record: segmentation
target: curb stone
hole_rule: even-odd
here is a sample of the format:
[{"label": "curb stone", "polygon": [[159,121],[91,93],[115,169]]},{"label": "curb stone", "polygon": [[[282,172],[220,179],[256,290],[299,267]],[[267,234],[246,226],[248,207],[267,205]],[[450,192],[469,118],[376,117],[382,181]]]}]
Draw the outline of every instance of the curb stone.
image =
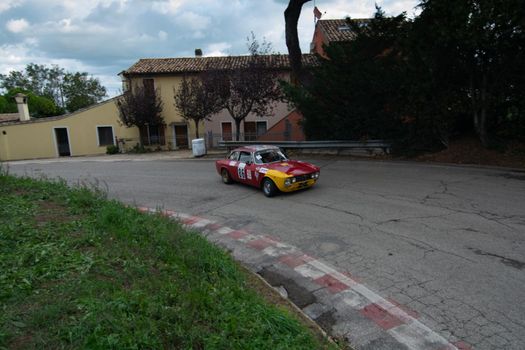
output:
[{"label": "curb stone", "polygon": [[[291,304],[296,296],[293,291],[300,287],[309,301],[295,306],[299,309],[317,324],[324,332],[332,337],[345,340],[351,346],[358,350],[364,349],[407,350],[472,350],[471,346],[458,339],[448,340],[428,327],[420,320],[417,313],[391,299],[383,297],[360,282],[348,272],[341,272],[328,264],[304,253],[295,247],[270,236],[252,233],[245,230],[236,230],[212,220],[173,211],[139,207],[138,210],[145,213],[157,213],[177,221],[187,228],[197,231],[213,243],[229,251],[233,257],[274,288],[283,286],[286,290]],[[273,286],[272,280],[278,284]]]}]

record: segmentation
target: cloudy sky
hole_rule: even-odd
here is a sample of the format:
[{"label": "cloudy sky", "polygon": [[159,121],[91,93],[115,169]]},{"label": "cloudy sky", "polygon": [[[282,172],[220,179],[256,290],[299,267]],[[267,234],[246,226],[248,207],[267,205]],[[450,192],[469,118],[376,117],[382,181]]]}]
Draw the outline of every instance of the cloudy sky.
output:
[{"label": "cloudy sky", "polygon": [[[0,73],[5,74],[12,70],[22,70],[27,63],[55,64],[72,71],[85,71],[98,78],[107,89],[109,97],[118,94],[121,85],[117,74],[130,66],[140,58],[194,56],[194,48],[201,48],[205,56],[230,55],[241,55],[247,52],[246,39],[253,31],[258,39],[264,38],[272,43],[274,52],[287,53],[284,35],[284,13],[288,0],[55,0],[0,0]],[[374,12],[374,3],[378,3],[388,15],[396,15],[405,10],[410,17],[414,15],[418,0],[316,0],[315,4],[323,14],[323,19],[343,18],[349,16],[353,18],[370,17]],[[304,5],[298,29],[303,52],[308,52],[314,28],[313,13],[314,0]]]}]

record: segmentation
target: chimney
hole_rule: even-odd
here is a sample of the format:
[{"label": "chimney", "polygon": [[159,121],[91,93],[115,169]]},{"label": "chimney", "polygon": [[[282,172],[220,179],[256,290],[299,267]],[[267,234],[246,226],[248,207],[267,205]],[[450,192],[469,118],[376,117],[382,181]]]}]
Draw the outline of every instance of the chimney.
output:
[{"label": "chimney", "polygon": [[30,117],[27,102],[27,96],[21,93],[19,93],[14,96],[17,105],[19,117],[20,121],[29,121]]},{"label": "chimney", "polygon": [[195,49],[195,57],[202,57],[203,54],[201,49],[200,48],[196,48],[198,49]]}]

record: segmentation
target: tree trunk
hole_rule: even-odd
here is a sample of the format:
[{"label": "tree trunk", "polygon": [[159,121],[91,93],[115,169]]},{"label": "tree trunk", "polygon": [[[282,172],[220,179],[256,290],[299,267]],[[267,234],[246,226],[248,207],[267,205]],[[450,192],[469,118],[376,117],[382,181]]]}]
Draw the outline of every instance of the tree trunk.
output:
[{"label": "tree trunk", "polygon": [[479,93],[474,86],[473,80],[471,77],[470,89],[472,102],[474,125],[476,132],[477,133],[481,143],[485,147],[489,147],[489,139],[486,122],[487,118],[487,76],[486,72],[481,72],[481,85],[479,88]]},{"label": "tree trunk", "polygon": [[240,126],[242,119],[233,119],[235,120],[236,130],[236,141],[239,141],[240,137]]},{"label": "tree trunk", "polygon": [[478,133],[482,144],[485,148],[489,147],[489,140],[486,122],[487,116],[487,74],[483,73],[482,77],[482,81],[480,95],[481,99],[480,103],[480,107],[479,126],[478,124],[479,129]]},{"label": "tree trunk", "polygon": [[198,140],[199,136],[199,120],[196,120],[195,118],[194,123],[195,123],[196,137]]},{"label": "tree trunk", "polygon": [[285,22],[285,28],[286,44],[288,49],[291,71],[291,80],[292,84],[296,84],[300,81],[302,65],[301,59],[302,57],[298,35],[297,26],[303,4],[311,0],[290,0],[288,6],[284,12]]}]

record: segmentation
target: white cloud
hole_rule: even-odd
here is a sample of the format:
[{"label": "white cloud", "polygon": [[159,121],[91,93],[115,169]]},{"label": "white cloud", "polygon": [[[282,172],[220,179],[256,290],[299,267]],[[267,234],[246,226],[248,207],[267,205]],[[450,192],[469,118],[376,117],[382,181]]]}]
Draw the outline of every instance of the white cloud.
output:
[{"label": "white cloud", "polygon": [[168,38],[168,34],[162,30],[157,33],[157,35],[152,35],[146,34],[144,33],[133,36],[128,37],[122,41],[124,43],[128,45],[135,46],[137,45],[135,44],[142,44],[155,43],[159,41],[164,41]]},{"label": "white cloud", "polygon": [[13,1],[6,0],[2,0],[2,2],[0,2],[0,13],[4,12],[12,8],[15,8],[21,5],[24,2],[21,0],[11,0]]},{"label": "white cloud", "polygon": [[73,25],[72,24],[72,20],[69,18],[65,18],[56,23],[56,29],[61,32],[66,33],[70,33],[78,30],[78,27]]},{"label": "white cloud", "polygon": [[151,5],[152,9],[157,12],[163,14],[176,14],[178,13],[178,9],[185,3],[185,0],[166,0],[164,1],[153,1]]},{"label": "white cloud", "polygon": [[[222,1],[217,0],[39,0],[0,0],[0,15],[4,16],[0,31],[4,30],[5,34],[18,33],[18,35],[4,35],[0,44],[0,73],[22,69],[30,62],[41,64],[58,64],[70,70],[86,71],[100,77],[103,84],[109,88],[119,85],[116,74],[140,58],[192,55],[195,48],[201,48],[206,56],[238,55],[247,53],[246,38],[252,30],[261,42],[264,38],[271,42],[275,51],[287,53],[285,42],[283,13],[288,2],[280,0],[259,1],[247,0]],[[327,13],[322,18],[369,17],[375,12],[374,2],[380,4],[388,15],[406,11],[408,15],[418,0],[325,0],[317,4],[320,10]],[[302,51],[308,52],[314,29],[313,1],[304,4],[298,28]]]},{"label": "white cloud", "polygon": [[167,39],[168,35],[166,32],[161,30],[161,31],[158,32],[158,38],[163,41]]},{"label": "white cloud", "polygon": [[87,1],[71,0],[46,0],[45,3],[47,7],[52,8],[56,8],[58,13],[64,17],[80,19],[85,18],[90,15],[92,11],[96,8],[100,6],[107,8],[114,3],[118,3],[119,6],[118,9],[119,12],[123,11],[127,5],[129,1],[127,0],[91,0]]},{"label": "white cloud", "polygon": [[227,50],[231,49],[231,44],[225,42],[222,42],[218,43],[213,43],[207,46],[204,50],[203,55],[206,57],[227,56],[228,54]]},{"label": "white cloud", "polygon": [[[367,18],[372,16],[375,11],[375,1],[365,0],[367,1],[361,1],[335,0],[324,6],[322,4],[318,4],[318,9],[323,13],[322,19],[339,19],[348,17],[357,18]],[[307,17],[313,22],[313,4],[309,5],[308,10],[303,13]]]},{"label": "white cloud", "polygon": [[10,45],[4,45],[0,46],[0,74],[6,74],[13,70],[19,70],[24,68],[27,63],[31,62],[30,45],[23,43],[18,44]]},{"label": "white cloud", "polygon": [[182,13],[176,17],[175,22],[180,25],[183,26],[189,30],[196,31],[201,31],[205,29],[210,25],[211,21],[210,17],[200,15],[190,11],[187,11]]},{"label": "white cloud", "polygon": [[35,39],[31,38],[26,40],[22,43],[14,45],[0,45],[0,74],[7,74],[12,71],[23,71],[28,63],[35,63],[49,66],[56,65],[63,68],[67,71],[80,72],[87,72],[100,80],[102,85],[107,88],[109,97],[117,95],[121,86],[120,80],[116,74],[107,74],[103,72],[104,67],[94,66],[88,65],[77,59],[58,59],[47,57],[45,52],[40,51],[36,49],[36,44]]},{"label": "white cloud", "polygon": [[390,1],[385,0],[381,1],[378,1],[378,5],[382,7],[386,14],[393,16],[398,15],[403,12],[406,12],[408,17],[413,17],[421,12],[420,9],[416,9],[417,4],[418,6],[419,1],[415,0],[402,0]]},{"label": "white cloud", "polygon": [[9,20],[6,24],[6,28],[11,32],[16,33],[20,33],[24,31],[30,27],[29,22],[23,18],[18,19],[14,20]]},{"label": "white cloud", "polygon": [[57,21],[51,21],[43,23],[40,27],[39,32],[49,34],[62,34],[79,33],[85,35],[89,35],[104,34],[111,30],[95,23],[85,22],[81,20],[77,20],[70,18],[63,18]]}]

